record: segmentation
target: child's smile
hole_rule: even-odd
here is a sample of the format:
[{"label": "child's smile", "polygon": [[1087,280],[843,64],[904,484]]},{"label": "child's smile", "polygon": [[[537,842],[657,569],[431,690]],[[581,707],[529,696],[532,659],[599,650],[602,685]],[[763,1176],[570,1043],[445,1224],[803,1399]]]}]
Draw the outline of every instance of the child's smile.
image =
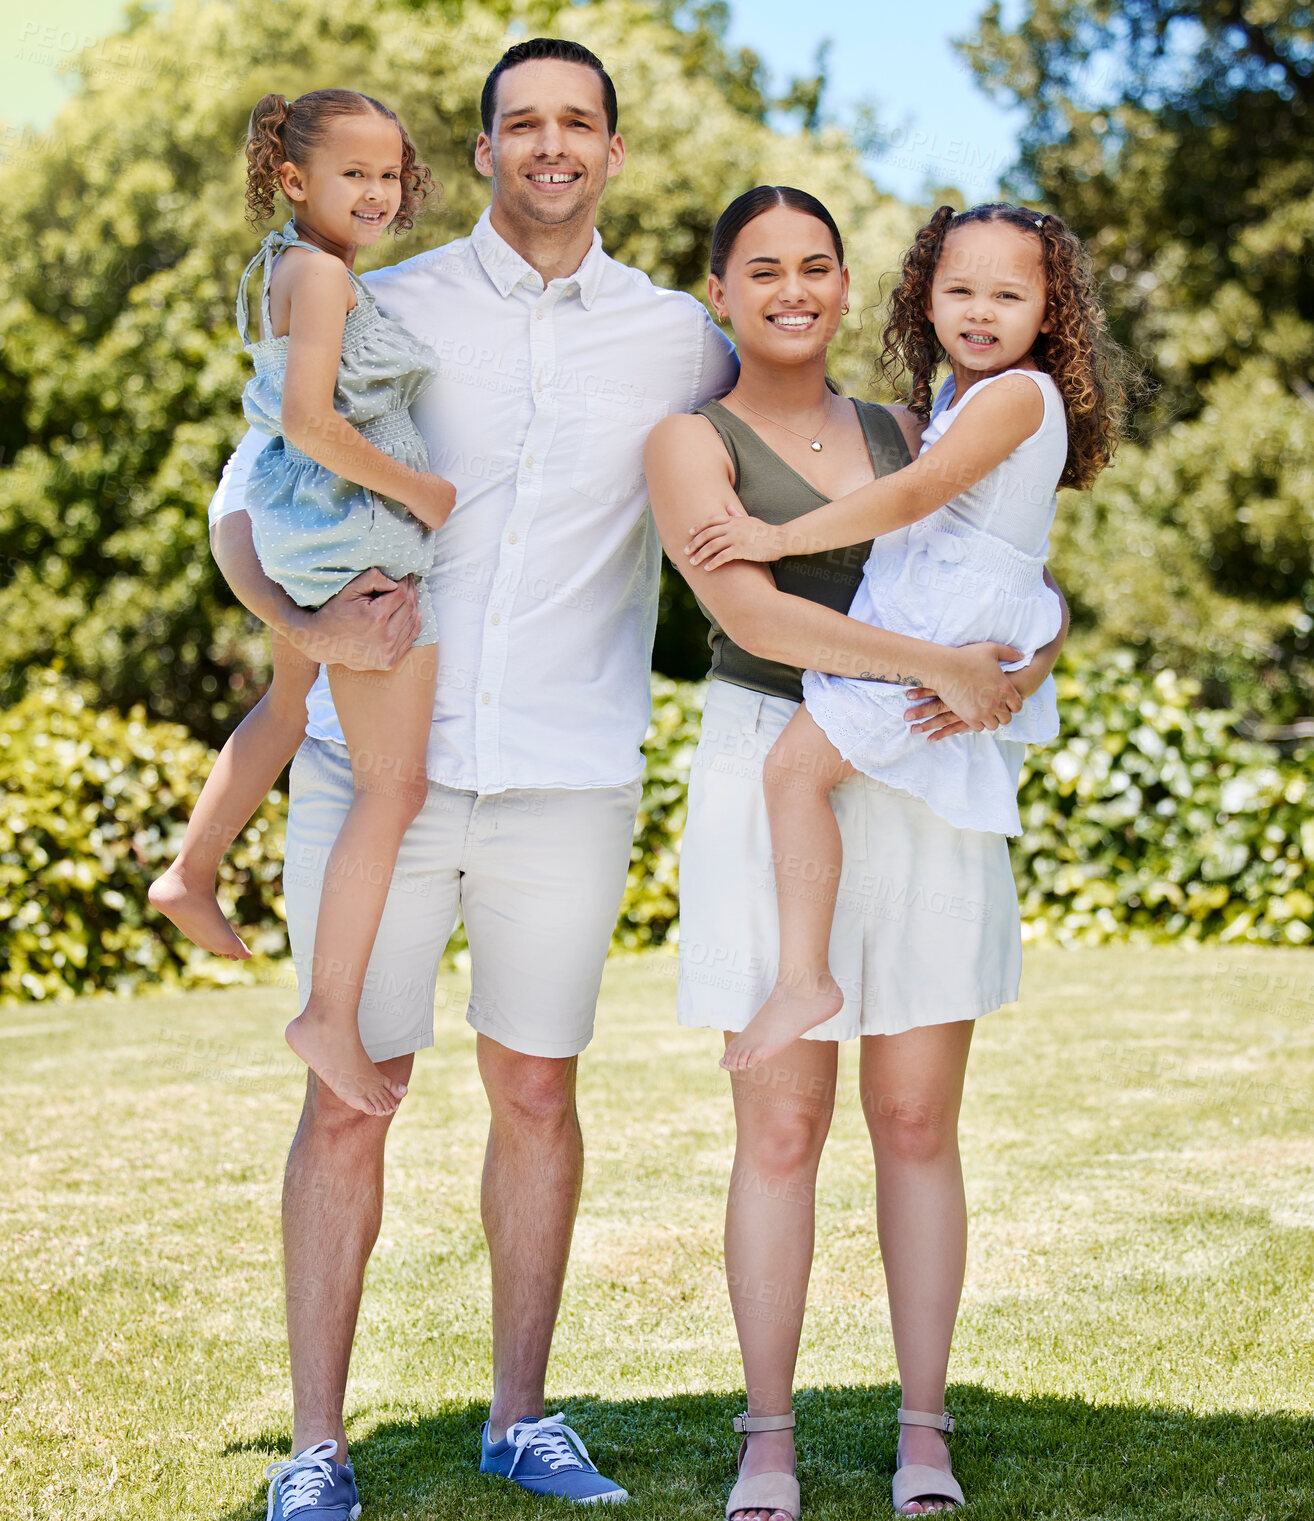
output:
[{"label": "child's smile", "polygon": [[947,233],[933,279],[928,310],[938,338],[955,369],[978,379],[1027,362],[1038,335],[1049,329],[1042,253],[1039,239],[1003,222],[973,223]]}]

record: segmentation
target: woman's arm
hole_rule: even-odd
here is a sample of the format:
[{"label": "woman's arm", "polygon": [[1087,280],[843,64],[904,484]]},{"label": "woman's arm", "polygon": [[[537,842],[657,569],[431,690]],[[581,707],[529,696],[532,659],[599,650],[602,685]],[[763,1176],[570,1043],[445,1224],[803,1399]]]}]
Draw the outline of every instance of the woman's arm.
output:
[{"label": "woman's arm", "polygon": [[724,522],[711,517],[699,524],[684,547],[693,564],[713,570],[738,559],[769,561],[788,555],[804,555],[860,543],[919,521],[983,478],[1038,429],[1044,417],[1044,401],[1037,384],[1019,375],[1009,375],[985,388],[967,402],[951,428],[929,449],[906,466],[781,526],[767,525],[756,520]]},{"label": "woman's arm", "polygon": [[679,551],[688,538],[691,521],[744,512],[733,491],[730,462],[714,429],[704,418],[682,414],[664,419],[650,433],[645,453],[646,475],[654,514],[668,555],[729,637],[742,648],[762,658],[858,678],[918,684],[934,689],[945,703],[974,729],[994,729],[1022,706],[1016,689],[999,664],[1018,655],[1002,645],[982,644],[953,649],[874,628],[834,610],[778,590],[767,567],[738,561],[716,575],[693,565]]},{"label": "woman's arm", "polygon": [[345,266],[337,258],[304,254],[287,274],[291,307],[286,371],[283,387],[281,418],[285,438],[332,472],[401,503],[430,528],[441,527],[455,504],[455,488],[435,475],[417,471],[370,443],[333,405],[343,335],[352,289]]},{"label": "woman's arm", "polygon": [[309,658],[321,664],[340,664],[357,671],[391,670],[411,646],[420,629],[417,589],[412,581],[393,582],[376,569],[366,571],[318,609],[301,608],[263,572],[254,548],[249,515],[237,510],[218,518],[211,527],[211,547],[216,562],[239,602]]}]

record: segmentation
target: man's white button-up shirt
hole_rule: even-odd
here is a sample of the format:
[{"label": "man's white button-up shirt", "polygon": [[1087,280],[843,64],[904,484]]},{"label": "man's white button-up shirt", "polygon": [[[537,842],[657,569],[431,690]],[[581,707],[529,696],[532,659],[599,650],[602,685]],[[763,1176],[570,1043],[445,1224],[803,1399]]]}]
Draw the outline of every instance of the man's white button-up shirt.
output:
[{"label": "man's white button-up shirt", "polygon": [[[593,787],[621,785],[642,774],[641,746],[650,715],[649,672],[662,555],[643,480],[642,452],[649,428],[667,413],[689,411],[731,388],[737,369],[733,348],[694,297],[653,286],[645,275],[606,256],[598,234],[576,273],[547,283],[494,231],[487,210],[468,237],[364,276],[381,309],[431,344],[442,360],[439,376],[412,408],[435,470],[456,485],[458,506],[435,538],[435,563],[421,594],[432,596],[439,637],[439,676],[426,768],[431,781],[488,794],[512,788]],[[210,518],[243,509],[247,471],[268,438],[251,429],[229,461],[210,507]],[[343,742],[323,671],[310,696],[309,734]]]}]

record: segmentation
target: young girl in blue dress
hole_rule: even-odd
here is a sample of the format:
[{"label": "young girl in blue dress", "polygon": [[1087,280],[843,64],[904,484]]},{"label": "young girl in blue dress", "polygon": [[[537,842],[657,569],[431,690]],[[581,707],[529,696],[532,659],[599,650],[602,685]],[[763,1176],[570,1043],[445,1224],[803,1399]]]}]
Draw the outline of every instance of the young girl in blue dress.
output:
[{"label": "young girl in blue dress", "polygon": [[[911,411],[929,421],[915,462],[781,526],[739,514],[701,526],[689,539],[692,562],[711,570],[736,559],[764,561],[825,551],[875,539],[849,615],[875,626],[944,645],[993,641],[1017,649],[1016,670],[1058,633],[1063,611],[1045,566],[1058,487],[1087,488],[1111,457],[1116,437],[1116,385],[1110,371],[1112,349],[1083,248],[1059,218],[995,203],[960,213],[940,207],[907,254],[886,333],[887,367],[912,375]],[[828,951],[843,852],[829,792],[855,770],[920,799],[956,828],[1020,834],[1016,787],[1024,745],[1048,743],[1059,731],[1052,677],[996,732],[970,732],[962,724],[927,739],[903,718],[910,696],[907,685],[806,671],[803,702],[771,750],[763,770],[777,880],[780,944],[777,980],[766,1001],[726,1051],[721,1064],[731,1070],[756,1065],[838,1012],[844,999],[828,968]],[[946,358],[952,369],[931,406],[931,378]],[[943,710],[919,687],[928,716]]]},{"label": "young girl in blue dress", "polygon": [[[246,420],[271,438],[249,472],[246,503],[255,549],[265,573],[302,607],[319,607],[361,573],[375,567],[394,580],[423,576],[432,563],[432,536],[454,508],[455,488],[429,470],[428,452],[407,409],[435,375],[439,359],[428,346],[382,314],[353,266],[358,249],[410,227],[433,183],[397,116],[379,101],[349,90],[323,88],[290,100],[266,94],[252,112],[246,149],[248,221],[271,217],[280,191],[294,211],[282,229],[268,234],[242,275],[237,302],[237,325],[256,372],[242,393]],[[426,797],[425,750],[432,719],[437,649],[432,607],[421,593],[421,630],[405,657],[390,671],[361,672],[331,664],[327,677],[352,763],[354,795],[328,863],[320,902],[309,1000],[286,1030],[291,1048],[346,1102],[370,1115],[392,1113],[406,1088],[390,1084],[369,1059],[359,1039],[356,1011],[401,838]],[[203,790],[177,861],[151,888],[151,901],[200,946],[236,958],[250,954],[222,915],[213,887],[221,855],[250,818],[301,742],[316,664],[275,634],[271,688],[230,739]],[[257,262],[263,265],[261,338],[248,343],[246,286]]]}]

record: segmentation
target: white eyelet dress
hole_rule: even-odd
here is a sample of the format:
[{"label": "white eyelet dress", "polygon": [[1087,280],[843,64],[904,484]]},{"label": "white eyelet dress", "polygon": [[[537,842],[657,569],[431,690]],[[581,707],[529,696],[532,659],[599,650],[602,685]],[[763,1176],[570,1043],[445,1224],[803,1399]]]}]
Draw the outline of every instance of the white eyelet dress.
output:
[{"label": "white eyelet dress", "polygon": [[[272,436],[251,467],[245,496],[256,552],[264,571],[302,607],[319,607],[363,571],[376,567],[395,580],[411,573],[419,580],[432,568],[434,533],[399,503],[332,472],[283,436],[281,411],[289,337],[270,337],[247,342],[247,283],[257,263],[263,262],[262,312],[268,333],[270,279],[275,255],[290,246],[314,247],[296,237],[294,219],[268,233],[242,275],[236,306],[237,327],[257,373],[243,388],[243,410],[249,425]],[[408,408],[434,378],[440,360],[430,347],[381,312],[363,280],[347,270],[358,302],[346,315],[333,408],[379,449],[416,470],[429,470],[428,450]],[[422,624],[416,645],[436,643],[436,626],[429,597],[419,597]]]},{"label": "white eyelet dress", "polygon": [[[1010,370],[974,383],[956,402],[952,377],[940,388],[922,444],[923,454],[945,434],[969,396],[1006,375],[1028,375],[1042,393],[1045,411],[1039,428],[984,478],[919,523],[875,540],[849,614],[870,625],[948,646],[995,640],[1019,649],[1024,665],[1061,627],[1060,601],[1043,579],[1056,490],[1067,456],[1066,415],[1056,384],[1042,371]],[[1025,745],[1049,743],[1060,732],[1054,684],[1050,677],[1004,728],[929,742],[905,721],[906,687],[805,671],[802,686],[808,711],[846,760],[865,775],[923,800],[935,813],[957,828],[1011,835],[1021,834],[1016,789]]]}]

